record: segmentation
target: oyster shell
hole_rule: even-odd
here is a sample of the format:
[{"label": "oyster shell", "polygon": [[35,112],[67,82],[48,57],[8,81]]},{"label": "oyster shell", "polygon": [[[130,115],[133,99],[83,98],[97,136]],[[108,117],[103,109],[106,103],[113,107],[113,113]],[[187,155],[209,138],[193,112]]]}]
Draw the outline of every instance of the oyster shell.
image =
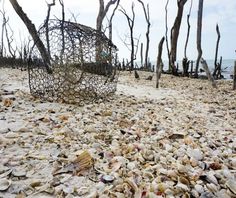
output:
[{"label": "oyster shell", "polygon": [[0,179],[0,191],[6,191],[11,185],[11,180],[10,180],[3,178],[4,179]]}]

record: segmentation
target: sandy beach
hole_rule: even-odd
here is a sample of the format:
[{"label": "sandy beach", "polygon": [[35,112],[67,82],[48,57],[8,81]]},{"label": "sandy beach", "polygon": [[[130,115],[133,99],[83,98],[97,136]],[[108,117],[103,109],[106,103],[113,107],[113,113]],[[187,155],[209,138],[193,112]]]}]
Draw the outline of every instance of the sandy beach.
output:
[{"label": "sandy beach", "polygon": [[135,79],[133,73],[120,71],[116,94],[106,100],[83,106],[52,102],[52,103],[35,98],[29,93],[27,72],[14,69],[0,68],[0,197],[15,197],[19,198],[30,197],[65,197],[69,198],[76,197],[84,198],[101,197],[123,198],[188,197],[212,197],[225,198],[236,197],[236,92],[232,90],[232,80],[223,80],[217,81],[217,89],[212,88],[211,83],[207,80],[195,79],[162,75],[159,89],[155,89],[155,74],[152,81],[144,80],[153,73],[140,72],[140,80]]}]

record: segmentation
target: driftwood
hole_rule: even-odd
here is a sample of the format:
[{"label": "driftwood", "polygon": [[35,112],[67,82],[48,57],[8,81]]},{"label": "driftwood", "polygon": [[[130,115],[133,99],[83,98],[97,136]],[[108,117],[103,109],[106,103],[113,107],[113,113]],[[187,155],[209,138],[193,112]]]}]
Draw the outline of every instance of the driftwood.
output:
[{"label": "driftwood", "polygon": [[159,44],[158,49],[158,53],[156,67],[156,88],[160,87],[159,86],[159,82],[161,75],[161,74],[163,67],[161,56],[162,56],[162,52],[163,44],[165,37],[162,37],[162,38]]},{"label": "driftwood", "polygon": [[206,61],[202,58],[201,59],[201,63],[205,71],[209,81],[211,81],[213,88],[217,88],[215,81],[212,75],[211,74],[210,70],[209,69]]},{"label": "driftwood", "polygon": [[233,86],[233,90],[236,90],[236,60],[234,63],[234,79]]}]

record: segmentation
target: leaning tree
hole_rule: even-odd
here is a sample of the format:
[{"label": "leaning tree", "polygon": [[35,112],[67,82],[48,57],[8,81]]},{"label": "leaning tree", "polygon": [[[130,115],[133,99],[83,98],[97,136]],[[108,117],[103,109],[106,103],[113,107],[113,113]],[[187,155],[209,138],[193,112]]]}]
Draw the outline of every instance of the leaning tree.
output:
[{"label": "leaning tree", "polygon": [[50,58],[48,53],[43,43],[39,37],[39,36],[34,24],[31,21],[23,10],[21,6],[18,4],[17,0],[10,0],[10,2],[15,11],[24,23],[26,26],[31,36],[41,55],[48,73],[51,73],[50,64]]}]

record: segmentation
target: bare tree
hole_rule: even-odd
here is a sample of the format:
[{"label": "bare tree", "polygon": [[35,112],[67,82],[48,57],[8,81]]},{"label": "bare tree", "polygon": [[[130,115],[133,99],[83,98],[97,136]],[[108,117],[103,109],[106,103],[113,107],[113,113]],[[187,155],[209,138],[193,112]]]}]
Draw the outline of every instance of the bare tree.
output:
[{"label": "bare tree", "polygon": [[[2,29],[1,34],[2,32],[1,39],[1,43],[0,56],[2,57],[8,54],[13,58],[15,58],[16,57],[17,47],[13,47],[14,39],[14,33],[10,25],[9,24],[9,17],[6,16],[6,13],[4,5],[5,1],[2,1],[2,10],[0,10],[0,12],[2,15]],[[5,40],[7,44],[7,48],[5,47],[4,42],[4,38],[7,40]],[[4,36],[5,34],[5,38]],[[8,49],[8,53],[7,51]]]},{"label": "bare tree", "polygon": [[191,2],[188,15],[187,16],[187,24],[188,26],[186,39],[184,51],[184,57],[187,58],[187,47],[189,39],[190,30],[191,26],[190,25],[190,19],[189,21],[190,17],[192,8],[192,4],[193,0],[191,0]]},{"label": "bare tree", "polygon": [[166,45],[168,57],[168,61],[169,71],[171,71],[171,67],[170,54],[169,46],[168,35],[168,19],[167,14],[168,16],[168,11],[167,7],[168,7],[169,0],[167,0],[165,7],[165,35]]},{"label": "bare tree", "polygon": [[182,19],[183,12],[185,3],[188,1],[186,0],[177,0],[177,4],[178,8],[177,15],[175,19],[174,24],[171,30],[171,46],[170,55],[171,65],[172,73],[175,75],[177,75],[177,69],[175,65],[177,53],[177,45],[179,33],[180,28]]},{"label": "bare tree", "polygon": [[[115,8],[114,8],[110,18],[109,21],[109,38],[111,42],[112,40],[112,21],[116,11],[119,5],[120,1],[121,0],[117,0]],[[112,49],[110,46],[109,51],[109,61],[111,65],[112,59]]]},{"label": "bare tree", "polygon": [[106,15],[111,5],[115,4],[118,1],[116,0],[109,0],[109,1],[105,7],[104,2],[104,0],[99,0],[99,12],[97,18],[97,27],[96,27],[98,31],[102,31],[102,25],[104,18]]},{"label": "bare tree", "polygon": [[60,60],[61,58],[60,62],[62,63],[63,56],[65,49],[65,40],[64,27],[65,15],[64,0],[59,0],[59,2],[61,6],[62,17],[61,22],[61,26],[62,42],[62,48],[60,54]]},{"label": "bare tree", "polygon": [[199,0],[198,11],[197,28],[197,45],[198,55],[196,63],[195,74],[193,75],[197,78],[198,77],[198,73],[200,60],[202,56],[201,40],[202,26],[202,22],[203,6],[203,0]]},{"label": "bare tree", "polygon": [[184,76],[189,76],[188,70],[189,68],[190,61],[188,60],[187,53],[187,47],[189,38],[190,30],[190,21],[189,21],[191,13],[192,8],[192,4],[193,0],[191,0],[191,2],[189,12],[187,16],[187,24],[188,26],[186,39],[184,51],[184,57],[182,62],[183,68],[183,72]]},{"label": "bare tree", "polygon": [[24,12],[22,8],[18,3],[17,0],[10,0],[10,2],[15,11],[22,20],[26,26],[29,32],[32,37],[34,42],[38,49],[41,55],[48,73],[52,73],[51,69],[50,68],[50,58],[45,47],[43,43],[39,37],[39,36],[35,27],[35,26]]},{"label": "bare tree", "polygon": [[9,20],[10,19],[6,17],[5,9],[4,7],[4,3],[5,1],[3,0],[2,3],[2,10],[0,10],[0,12],[2,15],[2,24],[1,37],[1,41],[0,48],[1,46],[0,51],[0,57],[3,57],[5,53],[6,50],[4,44],[4,31]]},{"label": "bare tree", "polygon": [[130,31],[130,39],[131,47],[130,62],[130,66],[131,68],[129,69],[133,70],[134,68],[134,61],[136,57],[135,56],[135,50],[134,37],[133,32],[134,34],[134,27],[135,15],[134,8],[134,4],[132,1],[132,14],[131,18],[127,13],[126,10],[122,7],[119,9],[125,16],[127,20]]},{"label": "bare tree", "polygon": [[219,27],[217,23],[216,26],[217,37],[216,46],[215,55],[215,59],[214,63],[215,67],[213,74],[213,77],[216,79],[221,78],[221,71],[222,57],[220,57],[220,61],[219,63],[217,62],[218,56],[219,45],[220,37],[221,37]]},{"label": "bare tree", "polygon": [[116,11],[119,5],[120,1],[121,0],[117,0],[116,5],[116,6],[113,11],[109,20],[109,38],[112,42],[112,21]]},{"label": "bare tree", "polygon": [[158,49],[158,53],[156,67],[156,88],[160,87],[159,86],[159,82],[163,68],[162,58],[160,57],[162,57],[162,53],[163,43],[165,39],[165,37],[162,37],[161,41],[159,43]]},{"label": "bare tree", "polygon": [[55,6],[55,0],[52,1],[54,2],[50,3],[47,3],[48,9],[46,19],[44,23],[46,31],[45,33],[47,46],[47,52],[50,58],[51,56],[50,49],[49,34],[49,30],[48,23],[50,18],[51,8],[53,6]]},{"label": "bare tree", "polygon": [[[14,40],[14,35],[13,31],[10,26],[11,25],[7,24],[9,26],[5,26],[5,32],[7,43],[8,49],[8,51],[13,59],[14,57],[15,59],[16,55],[17,47],[13,48],[12,44]],[[10,30],[10,33],[7,31]]]},{"label": "bare tree", "polygon": [[[140,2],[142,5],[146,21],[147,25],[146,38],[146,44],[145,57],[145,61],[144,66],[147,70],[148,68],[148,55],[149,51],[150,37],[149,39],[150,29],[151,24],[150,21],[149,5],[148,3],[145,9],[145,7],[143,1],[139,0],[137,1]],[[150,67],[149,69],[151,69]]]}]

